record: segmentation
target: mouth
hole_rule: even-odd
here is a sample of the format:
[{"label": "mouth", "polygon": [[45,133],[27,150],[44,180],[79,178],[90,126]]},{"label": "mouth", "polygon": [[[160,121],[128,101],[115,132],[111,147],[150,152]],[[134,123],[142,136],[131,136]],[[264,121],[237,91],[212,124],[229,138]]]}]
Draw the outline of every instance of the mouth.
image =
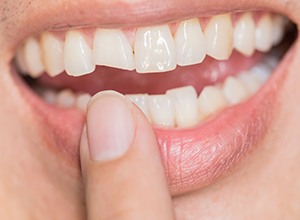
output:
[{"label": "mouth", "polygon": [[55,30],[43,32],[25,39],[18,47],[12,67],[16,81],[24,97],[32,107],[38,118],[39,125],[47,140],[53,139],[51,149],[63,158],[78,163],[78,150],[80,134],[84,121],[85,109],[90,98],[99,91],[108,90],[115,90],[125,95],[141,109],[152,124],[156,134],[171,193],[177,195],[209,185],[232,171],[251,152],[255,149],[264,138],[271,124],[273,115],[276,111],[278,91],[285,77],[285,71],[291,53],[289,49],[295,39],[296,29],[285,16],[265,11],[246,11],[212,16],[196,17],[159,24],[137,27],[115,28],[89,27],[59,28]]}]

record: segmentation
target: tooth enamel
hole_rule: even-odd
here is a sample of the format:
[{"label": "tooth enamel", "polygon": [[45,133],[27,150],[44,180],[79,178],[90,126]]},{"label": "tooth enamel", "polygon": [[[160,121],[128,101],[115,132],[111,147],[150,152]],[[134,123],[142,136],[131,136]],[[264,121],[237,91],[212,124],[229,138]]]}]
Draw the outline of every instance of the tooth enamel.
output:
[{"label": "tooth enamel", "polygon": [[198,19],[194,18],[196,19],[192,19],[181,22],[175,36],[175,43],[177,55],[177,64],[181,66],[185,66],[200,63],[203,61],[206,55],[205,46],[205,39]]},{"label": "tooth enamel", "polygon": [[173,38],[170,29],[168,25],[164,25],[162,26],[142,28],[138,28],[136,32],[136,36],[134,44],[135,61],[136,65],[136,71],[140,73],[155,72],[163,72],[172,70],[176,68],[176,59],[175,46]]},{"label": "tooth enamel", "polygon": [[203,90],[199,96],[198,101],[199,110],[204,117],[214,113],[227,106],[227,101],[221,89],[215,86],[206,86]]},{"label": "tooth enamel", "polygon": [[72,76],[79,76],[87,74],[92,72],[95,70],[95,66],[92,62],[92,51],[88,44],[87,43],[84,37],[80,32],[76,31],[69,31],[66,36],[65,44],[64,49],[64,66],[67,73]]},{"label": "tooth enamel", "polygon": [[223,92],[228,101],[232,104],[237,104],[244,100],[248,97],[248,93],[245,87],[237,78],[230,76],[228,77],[227,77],[223,86]]},{"label": "tooth enamel", "polygon": [[245,87],[250,94],[254,94],[259,89],[261,84],[258,81],[254,76],[246,72],[242,72],[244,73],[240,73],[237,77],[240,81]]},{"label": "tooth enamel", "polygon": [[225,60],[229,58],[232,52],[233,48],[233,29],[232,24],[231,17],[228,13],[224,15],[220,15],[212,17],[206,27],[204,32],[206,43],[206,49],[207,55],[208,55],[218,60]]},{"label": "tooth enamel", "polygon": [[168,90],[166,93],[172,100],[174,102],[175,110],[175,115],[176,125],[179,127],[185,127],[192,126],[198,123],[199,121],[199,117],[197,103],[197,94],[195,89],[191,86],[187,86],[185,87]]},{"label": "tooth enamel", "polygon": [[272,67],[263,63],[261,64],[259,64],[249,70],[250,73],[260,84],[261,85],[266,82],[269,78],[272,72]]},{"label": "tooth enamel", "polygon": [[254,52],[255,48],[255,24],[253,19],[251,13],[245,13],[238,21],[235,27],[234,32],[234,48],[238,51],[247,56],[251,56]]},{"label": "tooth enamel", "polygon": [[16,62],[17,66],[19,69],[21,74],[23,75],[27,75],[28,72],[24,55],[24,49],[25,48],[21,47],[17,50],[16,58]]},{"label": "tooth enamel", "polygon": [[169,97],[165,95],[152,95],[148,97],[148,102],[151,120],[154,124],[162,126],[174,127],[175,125],[175,110],[174,105],[170,97]]},{"label": "tooth enamel", "polygon": [[86,93],[84,94],[80,94],[77,98],[75,102],[75,106],[80,110],[84,112],[86,112],[87,105],[90,99],[91,99],[91,95]]},{"label": "tooth enamel", "polygon": [[42,96],[45,101],[49,104],[55,104],[55,103],[57,99],[57,93],[55,91],[48,89],[46,89],[46,90],[42,92]]},{"label": "tooth enamel", "polygon": [[282,40],[284,36],[285,21],[284,17],[277,15],[275,15],[272,20],[272,45],[278,45]]},{"label": "tooth enamel", "polygon": [[43,64],[42,61],[41,51],[39,43],[36,39],[32,38],[29,38],[26,42],[24,48],[24,55],[26,66],[28,70],[29,75],[35,78],[36,78],[42,75],[45,69]]},{"label": "tooth enamel", "polygon": [[93,60],[96,65],[101,65],[118,68],[127,70],[131,70],[135,69],[135,67],[132,47],[130,45],[128,40],[122,31],[118,30],[98,29],[95,34],[94,40],[93,53]]},{"label": "tooth enamel", "polygon": [[256,49],[262,52],[266,52],[269,51],[272,46],[272,22],[270,14],[265,14],[259,21],[256,28],[255,37],[256,45]]},{"label": "tooth enamel", "polygon": [[133,94],[135,95],[126,95],[127,98],[131,101],[136,104],[145,115],[149,120],[150,118],[150,116],[148,102],[148,95],[146,94],[135,94],[137,95]]},{"label": "tooth enamel", "polygon": [[44,33],[41,38],[41,46],[43,53],[43,59],[45,63],[45,67],[46,71],[49,75],[53,77],[63,72],[64,71],[63,52],[63,46],[64,48],[63,42],[51,34],[49,33]]},{"label": "tooth enamel", "polygon": [[63,108],[67,108],[74,107],[76,99],[74,94],[71,90],[67,89],[66,89],[62,91],[57,94],[56,105]]}]

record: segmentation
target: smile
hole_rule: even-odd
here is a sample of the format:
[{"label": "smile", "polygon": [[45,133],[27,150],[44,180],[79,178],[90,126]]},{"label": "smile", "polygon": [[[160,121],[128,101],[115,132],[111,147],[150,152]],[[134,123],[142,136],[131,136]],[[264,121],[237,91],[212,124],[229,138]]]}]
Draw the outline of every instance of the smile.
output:
[{"label": "smile", "polygon": [[285,77],[284,73],[293,50],[287,51],[293,42],[295,28],[285,16],[275,13],[260,11],[246,11],[233,13],[223,13],[211,16],[195,17],[164,23],[133,27],[81,26],[69,28],[59,28],[40,32],[23,39],[16,50],[13,66],[15,81],[23,95],[37,115],[40,126],[47,139],[56,139],[55,143],[51,140],[51,149],[61,157],[77,165],[79,140],[87,104],[91,97],[99,91],[108,90],[115,90],[124,94],[141,109],[153,126],[157,137],[163,162],[172,194],[177,195],[203,187],[230,173],[263,139],[276,111],[278,93]]}]

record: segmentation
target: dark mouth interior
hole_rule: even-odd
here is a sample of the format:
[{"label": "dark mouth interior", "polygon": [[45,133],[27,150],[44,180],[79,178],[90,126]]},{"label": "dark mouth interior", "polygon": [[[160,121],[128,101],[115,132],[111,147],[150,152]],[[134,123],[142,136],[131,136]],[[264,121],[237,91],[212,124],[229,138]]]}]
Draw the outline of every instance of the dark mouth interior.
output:
[{"label": "dark mouth interior", "polygon": [[144,93],[153,94],[164,94],[168,89],[190,85],[194,86],[199,95],[204,86],[218,83],[223,81],[227,76],[237,74],[241,71],[246,70],[253,66],[266,56],[274,56],[280,60],[294,42],[297,36],[297,30],[296,25],[291,23],[287,28],[284,39],[281,44],[275,47],[266,54],[256,53],[250,58],[248,58],[235,51],[234,51],[229,60],[223,61],[217,61],[207,56],[203,63],[195,65],[183,67],[178,67],[173,71],[162,73],[139,74],[134,71],[128,71],[107,67],[98,66],[94,73],[79,77],[72,77],[64,73],[52,78],[46,74],[36,80],[28,76],[22,76],[25,82],[32,88],[37,91],[41,88],[50,88],[59,91],[66,88],[73,90],[75,92],[84,92],[92,95],[100,91],[107,90],[115,90],[124,94],[140,94]]}]

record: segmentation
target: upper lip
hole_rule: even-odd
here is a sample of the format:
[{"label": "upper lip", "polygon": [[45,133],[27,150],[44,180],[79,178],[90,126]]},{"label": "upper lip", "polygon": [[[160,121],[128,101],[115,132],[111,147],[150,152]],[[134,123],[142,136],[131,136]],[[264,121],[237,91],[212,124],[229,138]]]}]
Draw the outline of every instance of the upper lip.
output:
[{"label": "upper lip", "polygon": [[[164,162],[172,193],[176,194],[188,191],[208,184],[231,169],[230,168],[238,162],[240,158],[256,146],[264,136],[276,102],[276,95],[279,90],[274,90],[273,84],[282,84],[287,63],[291,57],[291,53],[278,69],[274,77],[260,93],[261,98],[256,95],[253,99],[242,105],[234,107],[223,113],[216,120],[209,122],[203,126],[196,129],[183,131],[174,131],[156,130]],[[257,8],[257,1],[243,1],[237,0],[231,1],[217,0],[212,3],[207,1],[191,0],[187,5],[185,0],[179,0],[173,5],[171,0],[165,1],[155,0],[149,1],[145,0],[127,1],[90,1],[81,0],[77,1],[59,2],[54,1],[43,5],[41,1],[33,1],[23,12],[19,21],[15,20],[17,16],[13,16],[8,24],[16,24],[10,34],[5,34],[4,38],[11,37],[11,44],[5,45],[6,50],[14,50],[18,44],[26,37],[39,33],[45,30],[59,30],[76,26],[124,27],[128,26],[132,27],[166,22],[181,19],[188,17],[210,15],[241,10],[247,10]],[[77,153],[76,144],[80,135],[82,120],[81,116],[76,115],[74,120],[74,112],[64,112],[64,117],[57,116],[73,123],[70,127],[59,127],[57,122],[48,119],[54,115],[45,113],[40,101],[35,99],[30,103],[40,107],[32,108],[32,112],[38,113],[36,126],[41,128],[41,132],[55,131],[58,126],[65,135],[56,134],[55,137],[62,140],[56,143],[55,149],[64,145],[73,148],[72,152]],[[292,6],[279,2],[261,1],[258,9],[265,9],[280,12],[292,11]],[[244,109],[248,109],[249,117],[241,113]],[[228,120],[232,122],[232,126],[221,124]],[[259,105],[259,109],[254,109],[253,104]],[[271,102],[262,102],[263,99],[269,99]],[[58,111],[50,110],[54,114],[58,114]],[[40,19],[41,16],[52,19]],[[72,141],[67,137],[70,133]],[[258,117],[263,114],[267,117]],[[45,128],[44,124],[51,125]],[[39,10],[35,10],[38,6]]]}]

